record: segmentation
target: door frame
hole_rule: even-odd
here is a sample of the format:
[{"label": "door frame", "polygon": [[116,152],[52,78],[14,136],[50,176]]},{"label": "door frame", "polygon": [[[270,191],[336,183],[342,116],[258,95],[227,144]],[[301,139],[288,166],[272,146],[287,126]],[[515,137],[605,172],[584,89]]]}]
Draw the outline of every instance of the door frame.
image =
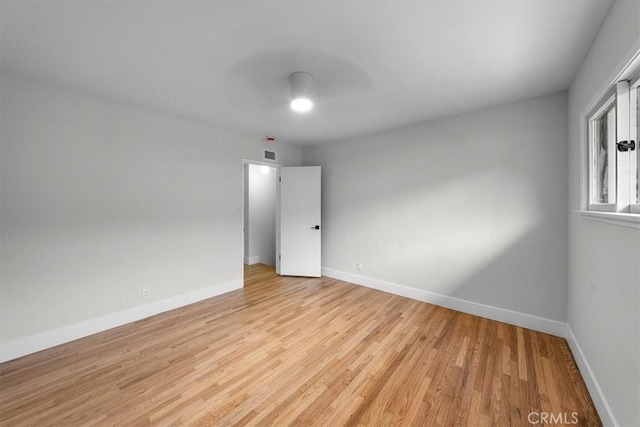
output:
[{"label": "door frame", "polygon": [[242,167],[241,172],[242,179],[241,196],[241,222],[240,226],[241,232],[241,254],[240,258],[242,267],[241,272],[242,282],[244,287],[244,260],[245,238],[245,197],[247,196],[245,193],[245,169],[250,164],[262,166],[262,165],[272,167],[276,169],[276,222],[275,226],[276,240],[276,274],[280,273],[280,198],[280,187],[279,183],[280,177],[280,169],[282,165],[272,162],[247,159],[242,159]]}]

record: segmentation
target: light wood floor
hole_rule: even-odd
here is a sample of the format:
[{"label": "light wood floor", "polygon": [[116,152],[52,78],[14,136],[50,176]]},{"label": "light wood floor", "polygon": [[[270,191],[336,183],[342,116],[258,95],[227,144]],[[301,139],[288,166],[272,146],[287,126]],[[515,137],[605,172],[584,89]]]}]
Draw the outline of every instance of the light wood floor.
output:
[{"label": "light wood floor", "polygon": [[581,425],[601,425],[565,340],[331,279],[285,278],[275,276],[271,269],[259,265],[248,270],[245,288],[0,365],[0,424],[8,426],[142,425],[268,425],[307,424],[331,426],[348,425],[530,425],[526,418],[530,412],[577,413]]}]

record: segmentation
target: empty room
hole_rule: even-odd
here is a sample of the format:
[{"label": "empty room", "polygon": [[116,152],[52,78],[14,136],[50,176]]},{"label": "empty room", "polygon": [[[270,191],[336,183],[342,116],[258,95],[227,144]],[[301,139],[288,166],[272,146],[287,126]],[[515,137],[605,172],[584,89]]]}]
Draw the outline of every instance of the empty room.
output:
[{"label": "empty room", "polygon": [[640,0],[289,0],[0,0],[0,426],[422,426],[640,426]]}]

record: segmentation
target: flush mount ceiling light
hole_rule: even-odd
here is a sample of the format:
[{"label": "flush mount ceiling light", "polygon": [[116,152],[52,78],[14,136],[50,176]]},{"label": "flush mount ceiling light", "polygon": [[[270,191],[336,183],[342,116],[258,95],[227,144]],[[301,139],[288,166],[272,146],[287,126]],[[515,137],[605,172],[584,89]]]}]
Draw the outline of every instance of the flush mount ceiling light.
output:
[{"label": "flush mount ceiling light", "polygon": [[265,165],[261,165],[259,169],[261,174],[266,175],[270,173],[270,169],[269,167]]},{"label": "flush mount ceiling light", "polygon": [[313,103],[311,98],[313,82],[313,76],[309,73],[301,71],[290,74],[289,79],[292,99],[290,106],[295,112],[307,112],[313,108]]}]

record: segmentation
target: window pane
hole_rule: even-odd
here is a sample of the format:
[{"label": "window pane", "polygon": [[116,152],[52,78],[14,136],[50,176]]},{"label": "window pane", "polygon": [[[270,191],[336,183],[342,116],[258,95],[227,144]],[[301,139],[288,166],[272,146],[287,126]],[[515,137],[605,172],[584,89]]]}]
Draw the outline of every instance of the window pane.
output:
[{"label": "window pane", "polygon": [[[636,90],[636,131],[635,135],[636,149],[636,153],[640,153],[640,86]],[[633,186],[631,192],[632,198],[632,203],[640,204],[640,154],[636,154],[637,162],[638,162],[636,170],[637,174],[635,189],[635,202],[633,202]]]},{"label": "window pane", "polygon": [[591,199],[592,203],[615,203],[616,173],[615,167],[616,153],[615,147],[616,129],[616,112],[615,103],[591,120],[592,144],[592,186]]}]

